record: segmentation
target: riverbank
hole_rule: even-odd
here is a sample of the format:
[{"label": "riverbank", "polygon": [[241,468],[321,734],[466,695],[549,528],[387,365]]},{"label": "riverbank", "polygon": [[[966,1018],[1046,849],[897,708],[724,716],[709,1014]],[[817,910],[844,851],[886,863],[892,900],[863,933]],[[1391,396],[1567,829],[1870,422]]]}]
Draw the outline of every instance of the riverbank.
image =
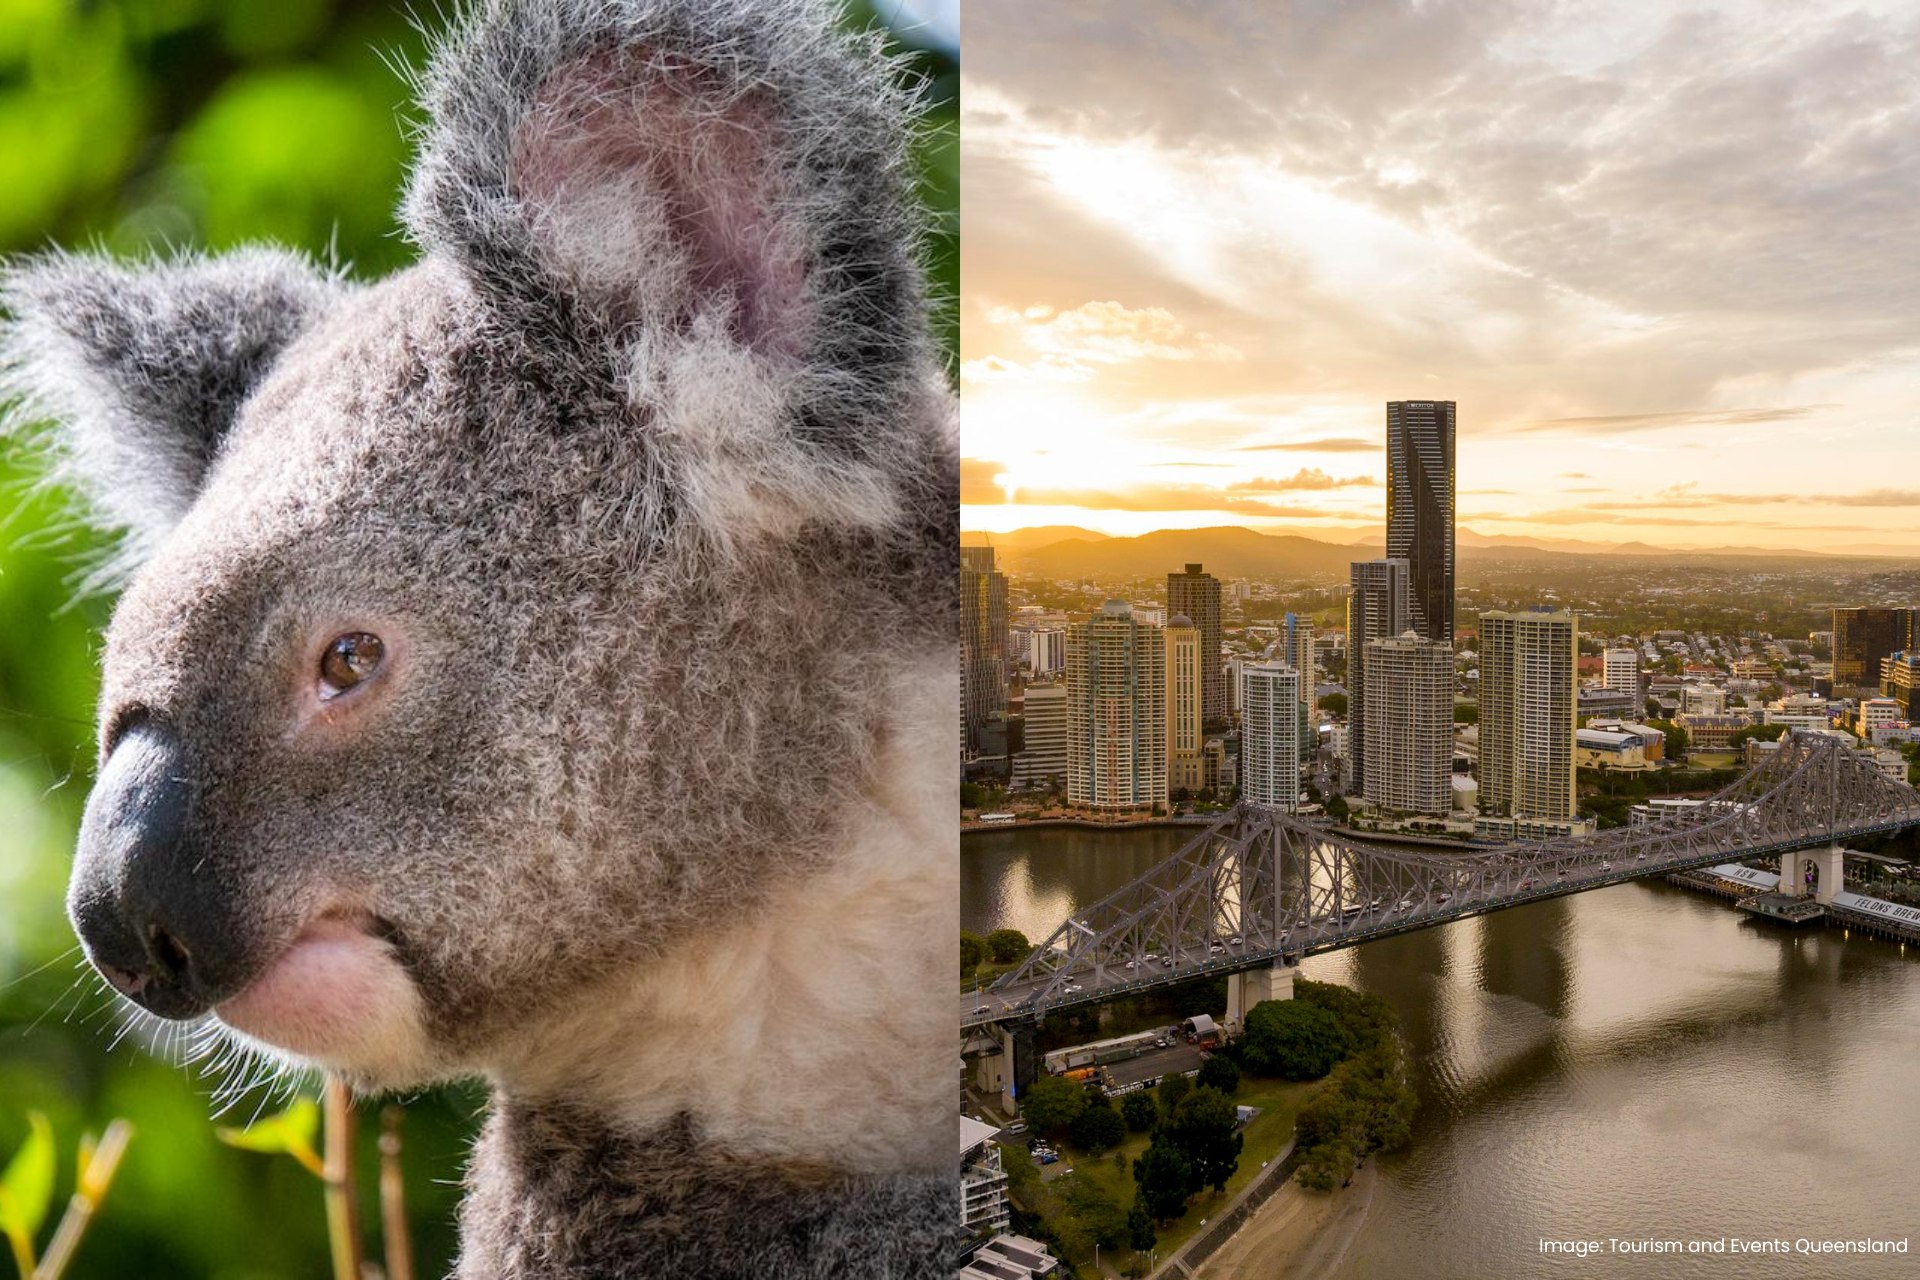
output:
[{"label": "riverbank", "polygon": [[1187,1274],[1201,1280],[1311,1280],[1334,1272],[1363,1227],[1372,1204],[1378,1178],[1378,1157],[1370,1157],[1354,1176],[1351,1186],[1331,1192],[1309,1192],[1292,1179],[1251,1212],[1247,1219],[1211,1257]]},{"label": "riverbank", "polygon": [[960,825],[962,834],[1001,833],[1043,828],[1069,828],[1111,831],[1121,831],[1200,827],[1219,820],[1225,814],[1210,813],[1128,819],[1104,819],[1081,815],[1059,815],[1019,819],[1014,822],[987,823],[963,818]]}]

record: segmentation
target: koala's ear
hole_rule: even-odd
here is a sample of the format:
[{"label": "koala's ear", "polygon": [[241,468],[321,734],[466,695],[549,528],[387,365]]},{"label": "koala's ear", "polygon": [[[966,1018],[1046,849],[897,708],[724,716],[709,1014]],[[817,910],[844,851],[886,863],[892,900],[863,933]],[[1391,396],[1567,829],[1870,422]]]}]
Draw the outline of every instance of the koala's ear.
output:
[{"label": "koala's ear", "polygon": [[20,260],[0,274],[0,300],[9,316],[0,327],[0,400],[12,401],[0,423],[28,428],[46,424],[61,475],[87,498],[101,524],[126,533],[123,552],[136,563],[147,556],[192,504],[212,460],[242,404],[277,356],[342,291],[342,283],[295,254],[255,247],[220,256],[128,265],[99,257],[56,254]]},{"label": "koala's ear", "polygon": [[830,6],[810,0],[559,0],[555,3],[485,3],[447,37],[423,77],[426,135],[407,201],[409,227],[425,249],[455,255],[490,293],[530,325],[564,324],[572,338],[641,340],[677,330],[724,331],[746,349],[807,368],[833,394],[795,414],[799,434],[849,435],[895,411],[904,385],[924,375],[927,336],[906,145],[913,107],[875,41],[850,36],[838,26]]}]

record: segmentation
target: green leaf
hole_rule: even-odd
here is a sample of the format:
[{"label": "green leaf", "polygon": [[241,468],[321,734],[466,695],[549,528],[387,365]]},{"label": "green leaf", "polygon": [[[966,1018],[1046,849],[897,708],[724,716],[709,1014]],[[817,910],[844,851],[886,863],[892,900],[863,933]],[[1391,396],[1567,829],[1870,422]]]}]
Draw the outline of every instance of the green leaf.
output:
[{"label": "green leaf", "polygon": [[53,1131],[46,1117],[37,1111],[29,1114],[30,1133],[0,1178],[0,1230],[11,1237],[32,1240],[44,1222],[53,1198],[56,1158]]},{"label": "green leaf", "polygon": [[220,1141],[234,1147],[259,1152],[282,1154],[311,1151],[320,1126],[320,1108],[313,1099],[303,1097],[297,1100],[285,1111],[260,1118],[244,1128],[219,1127],[215,1132]]}]

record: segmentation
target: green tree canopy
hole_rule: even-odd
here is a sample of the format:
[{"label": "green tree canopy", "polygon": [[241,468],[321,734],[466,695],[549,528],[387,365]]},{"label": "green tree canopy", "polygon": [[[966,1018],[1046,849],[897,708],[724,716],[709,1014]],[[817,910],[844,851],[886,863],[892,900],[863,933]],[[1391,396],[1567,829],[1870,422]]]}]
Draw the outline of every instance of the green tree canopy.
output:
[{"label": "green tree canopy", "polygon": [[1098,1155],[1120,1144],[1126,1136],[1126,1125],[1121,1115],[1104,1096],[1094,1097],[1090,1096],[1082,1113],[1071,1122],[1070,1131],[1074,1143],[1092,1155]]},{"label": "green tree canopy", "polygon": [[1166,1117],[1170,1117],[1180,1102],[1192,1088],[1192,1081],[1183,1074],[1174,1073],[1162,1078],[1156,1088],[1157,1097],[1161,1114]]},{"label": "green tree canopy", "polygon": [[1186,1159],[1189,1165],[1190,1189],[1195,1191],[1209,1185],[1222,1192],[1237,1165],[1243,1142],[1237,1123],[1237,1109],[1229,1097],[1214,1087],[1198,1087],[1182,1100],[1167,1125],[1166,1136]]},{"label": "green tree canopy", "polygon": [[1294,1080],[1319,1079],[1353,1049],[1353,1039],[1335,1016],[1316,1004],[1298,1000],[1260,1002],[1246,1014],[1242,1053],[1248,1067],[1259,1073]]},{"label": "green tree canopy", "polygon": [[1136,1252],[1144,1252],[1152,1249],[1157,1241],[1157,1234],[1152,1213],[1148,1207],[1144,1191],[1137,1189],[1134,1201],[1127,1217],[1128,1244]]},{"label": "green tree canopy", "polygon": [[1159,1121],[1159,1109],[1151,1091],[1141,1090],[1126,1095],[1122,1101],[1121,1112],[1124,1122],[1129,1129],[1139,1132],[1149,1132]]},{"label": "green tree canopy", "polygon": [[1197,1087],[1212,1088],[1230,1097],[1237,1091],[1240,1081],[1240,1068],[1230,1057],[1217,1053],[1208,1058],[1202,1065],[1194,1080]]},{"label": "green tree canopy", "polygon": [[980,937],[970,932],[962,931],[960,937],[960,964],[962,977],[969,974],[980,965],[986,954],[986,945]]},{"label": "green tree canopy", "polygon": [[1157,1221],[1167,1221],[1178,1217],[1184,1212],[1191,1189],[1191,1168],[1186,1158],[1165,1136],[1154,1138],[1143,1154],[1134,1161],[1133,1175],[1141,1199],[1152,1218]]},{"label": "green tree canopy", "polygon": [[1021,1103],[1021,1114],[1031,1128],[1043,1134],[1056,1135],[1065,1133],[1087,1107],[1086,1091],[1078,1082],[1059,1076],[1050,1076],[1034,1081]]},{"label": "green tree canopy", "polygon": [[1025,934],[1013,928],[1001,928],[992,931],[985,937],[985,944],[989,955],[996,964],[1008,964],[1025,958],[1033,948]]},{"label": "green tree canopy", "polygon": [[1327,711],[1336,716],[1343,716],[1347,714],[1349,702],[1347,694],[1335,692],[1322,696],[1318,702],[1318,708]]}]

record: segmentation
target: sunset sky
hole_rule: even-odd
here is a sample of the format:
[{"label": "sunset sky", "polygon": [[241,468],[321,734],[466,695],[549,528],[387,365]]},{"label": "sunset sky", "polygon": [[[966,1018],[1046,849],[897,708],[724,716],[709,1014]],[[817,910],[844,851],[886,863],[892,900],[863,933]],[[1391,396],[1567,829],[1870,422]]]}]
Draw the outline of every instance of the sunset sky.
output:
[{"label": "sunset sky", "polygon": [[963,87],[963,524],[981,531],[1066,522],[1117,534],[1226,523],[1349,541],[1384,521],[1384,401],[1449,398],[1459,403],[1459,523],[1480,533],[1591,541],[1920,551],[1920,17],[1912,3],[1785,4],[1265,3],[1181,5],[968,0]]}]

